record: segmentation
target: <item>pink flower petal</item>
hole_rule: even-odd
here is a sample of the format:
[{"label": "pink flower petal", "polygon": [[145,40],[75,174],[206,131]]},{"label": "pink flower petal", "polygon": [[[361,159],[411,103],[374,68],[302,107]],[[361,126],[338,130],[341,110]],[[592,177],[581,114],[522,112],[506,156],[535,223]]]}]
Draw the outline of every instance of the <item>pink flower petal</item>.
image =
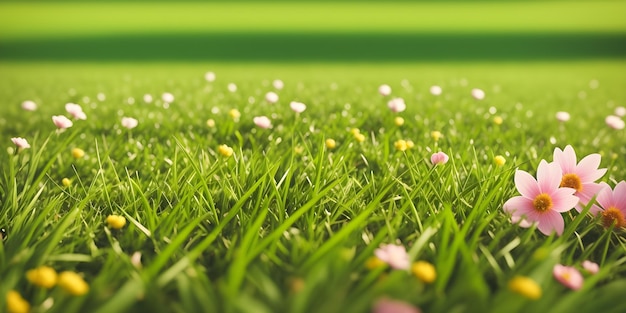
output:
[{"label": "pink flower petal", "polygon": [[553,155],[554,161],[558,163],[562,169],[563,173],[572,173],[576,166],[576,156],[575,152],[571,146],[567,145],[563,150],[558,149],[560,148],[555,148]]},{"label": "pink flower petal", "polygon": [[539,221],[538,222],[538,229],[546,235],[550,235],[552,232],[556,232],[558,236],[562,235],[564,228],[564,222],[563,218],[560,213],[555,211],[551,210],[542,213]]},{"label": "pink flower petal", "polygon": [[615,206],[619,209],[626,215],[626,181],[620,181],[615,187],[613,191],[613,197],[615,201]]},{"label": "pink flower petal", "polygon": [[605,174],[607,170],[606,168],[601,169],[597,168],[600,166],[601,158],[600,154],[590,154],[582,159],[578,164],[574,172],[578,175],[582,182],[592,182],[597,180]]},{"label": "pink flower petal", "polygon": [[516,186],[521,195],[529,199],[533,199],[536,195],[540,194],[540,191],[537,182],[533,176],[526,172],[521,170],[516,170],[514,180]]},{"label": "pink flower petal", "polygon": [[553,205],[552,210],[559,212],[566,212],[574,208],[579,202],[579,198],[573,195],[575,190],[571,188],[567,188],[563,187],[564,188],[559,188],[550,195]]},{"label": "pink flower petal", "polygon": [[537,175],[537,180],[541,193],[545,193],[558,187],[560,184],[562,176],[562,172],[559,164],[555,163],[548,163],[543,159],[538,166]]},{"label": "pink flower petal", "polygon": [[555,279],[565,286],[573,290],[577,290],[581,288],[583,284],[583,278],[579,271],[575,267],[564,266],[560,264],[556,264],[553,269],[553,275]]},{"label": "pink flower petal", "polygon": [[522,196],[511,197],[508,201],[506,201],[503,206],[504,211],[512,214],[513,213],[518,210],[523,208],[532,209],[532,200],[529,199]]}]

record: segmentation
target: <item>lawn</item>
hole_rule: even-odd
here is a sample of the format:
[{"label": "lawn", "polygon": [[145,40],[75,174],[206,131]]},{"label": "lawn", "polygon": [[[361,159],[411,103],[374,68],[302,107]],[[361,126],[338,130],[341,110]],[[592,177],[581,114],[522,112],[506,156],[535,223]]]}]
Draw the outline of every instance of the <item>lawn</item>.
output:
[{"label": "lawn", "polygon": [[[189,3],[126,4],[116,3],[43,3],[0,3],[0,131],[5,137],[0,156],[0,228],[4,229],[0,250],[0,309],[11,312],[417,312],[593,312],[624,312],[626,304],[619,300],[626,287],[626,251],[625,222],[626,135],[623,124],[626,72],[623,38],[626,28],[618,13],[624,2],[553,2],[458,3],[400,2],[389,5],[369,2],[353,12],[353,3]],[[167,27],[155,22],[166,13],[189,12],[190,7],[230,12],[241,7],[248,23],[259,28],[248,33],[233,19],[205,20],[193,14],[186,20],[177,18]],[[392,16],[420,9],[442,17],[447,10],[467,20],[451,25],[436,19],[381,19],[381,27],[360,28],[378,13]],[[347,17],[341,26],[333,17],[319,29],[319,18],[328,6]],[[261,43],[272,37],[280,43],[229,55],[255,38]],[[572,147],[582,173],[558,167]],[[321,47],[316,53],[282,49],[301,36],[301,43]],[[371,45],[374,37],[384,44],[353,58],[352,44]],[[457,46],[460,37],[464,46],[483,38],[470,54],[445,48]],[[461,13],[486,11],[500,17],[487,22]],[[529,197],[534,214],[520,215],[522,194]],[[513,7],[536,17],[535,28],[512,11]],[[122,7],[121,24],[113,27],[106,17]],[[144,46],[178,38],[163,52]],[[298,8],[314,14],[300,23],[291,15]],[[558,187],[578,180],[588,183],[577,190]],[[497,48],[501,38],[508,37],[514,48]],[[152,19],[132,20],[142,7]],[[392,43],[407,43],[407,50],[384,48]],[[587,200],[581,192],[604,187]],[[20,25],[27,15],[42,24]],[[201,52],[189,54],[179,47],[195,47]],[[414,53],[426,45],[436,46],[428,52]],[[70,26],[68,13],[83,27]],[[205,55],[217,42],[226,46]],[[124,52],[122,42],[136,42]]]}]

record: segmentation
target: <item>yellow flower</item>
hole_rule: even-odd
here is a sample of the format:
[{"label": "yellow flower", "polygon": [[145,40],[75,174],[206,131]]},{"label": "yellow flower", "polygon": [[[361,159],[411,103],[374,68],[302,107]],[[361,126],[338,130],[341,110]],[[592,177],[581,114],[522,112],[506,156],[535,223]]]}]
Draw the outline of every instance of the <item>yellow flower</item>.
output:
[{"label": "yellow flower", "polygon": [[40,266],[40,267],[27,271],[26,274],[27,279],[33,284],[37,286],[49,289],[55,286],[57,281],[57,275],[56,271],[52,268],[47,266]]},{"label": "yellow flower", "polygon": [[356,141],[361,142],[365,141],[365,136],[363,134],[359,133],[358,134],[354,134],[354,137]]},{"label": "yellow flower", "polygon": [[357,128],[352,128],[350,131],[351,134],[353,135],[360,134],[360,130]]},{"label": "yellow flower", "polygon": [[431,137],[436,141],[440,140],[439,139],[443,137],[442,133],[438,131],[431,131]]},{"label": "yellow flower", "polygon": [[330,138],[328,139],[326,139],[325,144],[328,149],[334,149],[336,146],[337,145],[335,140]]},{"label": "yellow flower", "polygon": [[414,146],[414,142],[411,140],[406,140],[406,144],[408,149],[412,149]]},{"label": "yellow flower", "polygon": [[385,266],[386,264],[385,262],[374,256],[372,256],[367,260],[365,265],[366,267],[367,268],[371,270],[381,267]]},{"label": "yellow flower", "polygon": [[435,281],[436,277],[436,269],[431,263],[423,261],[418,261],[413,264],[411,270],[414,275],[420,280],[425,283],[431,283]]},{"label": "yellow flower", "polygon": [[541,288],[535,281],[530,278],[522,276],[516,276],[510,280],[508,286],[510,290],[532,300],[536,300],[540,298],[542,294]]},{"label": "yellow flower", "polygon": [[30,305],[17,291],[11,290],[6,295],[6,300],[8,311],[10,313],[26,313],[30,311]]},{"label": "yellow flower", "polygon": [[396,149],[396,150],[401,151],[406,151],[408,148],[407,142],[404,140],[400,139],[395,142],[394,145]]},{"label": "yellow flower", "polygon": [[89,290],[89,285],[85,282],[81,276],[74,272],[66,271],[59,274],[58,285],[70,294],[76,296],[80,296],[86,294]]},{"label": "yellow flower", "polygon": [[218,147],[218,153],[225,157],[229,157],[233,155],[234,152],[232,148],[224,144],[223,144],[219,146]]},{"label": "yellow flower", "polygon": [[405,120],[401,117],[397,116],[399,117],[395,117],[394,120],[395,125],[400,126],[402,126],[404,124]]},{"label": "yellow flower", "polygon": [[79,148],[73,148],[71,151],[72,156],[76,159],[80,159],[80,158],[84,157],[85,153],[84,150],[83,150]]},{"label": "yellow flower", "polygon": [[304,148],[302,146],[298,145],[295,147],[294,148],[294,153],[300,155],[298,154],[302,154],[304,152]]},{"label": "yellow flower", "polygon": [[237,109],[231,109],[228,114],[232,119],[237,120],[240,118],[241,114]]},{"label": "yellow flower", "polygon": [[117,215],[110,215],[106,218],[106,222],[110,228],[116,229],[120,229],[124,227],[126,223],[126,221],[125,217]]},{"label": "yellow flower", "polygon": [[72,182],[71,181],[71,180],[67,178],[63,178],[62,181],[63,186],[68,187],[70,186]]},{"label": "yellow flower", "polygon": [[211,119],[209,119],[206,121],[206,125],[210,128],[213,128],[217,125],[216,124],[215,120]]},{"label": "yellow flower", "polygon": [[494,161],[497,166],[502,166],[506,163],[506,159],[501,155],[498,155],[494,157]]},{"label": "yellow flower", "polygon": [[503,118],[499,116],[495,116],[493,119],[493,122],[497,125],[501,125],[503,122]]}]

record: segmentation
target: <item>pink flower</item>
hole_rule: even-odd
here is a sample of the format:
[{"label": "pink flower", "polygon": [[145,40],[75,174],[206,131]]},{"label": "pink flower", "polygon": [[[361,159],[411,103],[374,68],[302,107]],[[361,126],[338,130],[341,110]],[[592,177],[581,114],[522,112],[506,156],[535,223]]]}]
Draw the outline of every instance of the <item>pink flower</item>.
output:
[{"label": "pink flower", "polygon": [[294,112],[299,113],[301,113],[305,111],[306,110],[306,106],[305,104],[300,102],[293,101],[290,103],[290,107]]},{"label": "pink flower", "polygon": [[600,184],[605,187],[605,188],[600,191],[596,199],[600,207],[601,217],[603,225],[608,228],[614,225],[616,229],[626,227],[626,181],[621,181],[616,185],[614,189],[611,189],[609,185],[603,182]]},{"label": "pink flower", "polygon": [[485,97],[485,93],[483,90],[476,88],[475,88],[471,90],[471,96],[477,100],[483,100]]},{"label": "pink flower", "polygon": [[[570,187],[577,191],[573,194],[579,198],[579,202],[575,207],[578,212],[581,212],[584,207],[589,203],[592,198],[596,196],[603,187],[595,181],[602,177],[607,172],[606,168],[598,169],[602,157],[598,154],[591,154],[583,158],[578,163],[574,149],[569,144],[562,150],[555,148],[553,155],[554,163],[558,164],[562,171],[562,175],[560,187]],[[600,209],[594,205],[590,209],[591,214],[596,214]]]},{"label": "pink flower", "polygon": [[75,119],[86,120],[86,115],[83,111],[81,106],[77,104],[71,103],[67,103],[65,106],[66,111]]},{"label": "pink flower", "polygon": [[404,246],[400,245],[390,244],[384,244],[374,251],[375,256],[382,261],[386,263],[391,267],[395,269],[400,269],[404,270],[409,269],[410,265],[409,257]]},{"label": "pink flower", "polygon": [[381,95],[385,96],[389,96],[391,94],[392,90],[390,86],[386,84],[382,84],[384,85],[379,86],[378,91]]},{"label": "pink flower", "polygon": [[168,103],[172,103],[175,99],[174,95],[168,92],[166,92],[162,94],[162,98],[163,102]]},{"label": "pink flower", "polygon": [[268,117],[264,116],[258,116],[253,118],[255,125],[261,128],[267,129],[271,127],[272,126],[271,121]]},{"label": "pink flower", "polygon": [[23,101],[21,105],[22,109],[29,111],[35,111],[37,108],[37,104],[34,102],[30,100]]},{"label": "pink flower", "polygon": [[128,129],[130,129],[135,128],[138,124],[138,120],[135,119],[131,117],[123,117],[121,121],[122,126]]},{"label": "pink flower", "polygon": [[386,298],[382,298],[377,300],[372,309],[372,313],[420,313],[421,311],[417,308],[408,303],[404,302],[405,301],[394,300]]},{"label": "pink flower", "polygon": [[27,140],[23,138],[19,137],[14,137],[10,140],[20,149],[26,149],[31,147]]},{"label": "pink flower", "polygon": [[599,270],[599,266],[597,263],[587,260],[586,260],[582,262],[582,266],[584,270],[591,274],[596,274]]},{"label": "pink flower", "polygon": [[52,116],[52,120],[55,125],[58,129],[65,129],[73,126],[73,122],[66,117],[61,115],[57,116]]},{"label": "pink flower", "polygon": [[576,191],[571,188],[559,187],[562,176],[562,171],[558,164],[554,163],[548,163],[543,159],[539,165],[537,173],[537,181],[528,173],[521,170],[517,170],[514,178],[517,189],[521,195],[512,198],[505,202],[503,209],[514,216],[521,217],[528,223],[536,223],[539,230],[546,235],[555,232],[559,235],[563,233],[564,225],[563,218],[560,213],[568,211],[574,207],[580,199],[572,194]]},{"label": "pink flower", "polygon": [[430,87],[430,93],[435,96],[438,96],[442,94],[442,88],[439,86],[435,85]]},{"label": "pink flower", "polygon": [[265,99],[266,101],[271,104],[275,103],[279,100],[279,96],[274,92],[268,92],[267,94],[266,92]]},{"label": "pink flower", "polygon": [[406,105],[403,99],[401,98],[394,98],[388,102],[388,106],[391,111],[395,113],[402,112],[406,109]]},{"label": "pink flower", "polygon": [[565,122],[570,120],[570,115],[568,112],[562,111],[560,111],[556,113],[556,119],[560,122]]},{"label": "pink flower", "polygon": [[610,127],[614,129],[619,130],[623,129],[625,126],[625,122],[618,116],[612,115],[610,115],[605,118],[605,123]]},{"label": "pink flower", "polygon": [[278,79],[274,80],[272,84],[274,88],[278,90],[282,90],[284,86],[284,84],[282,80]]},{"label": "pink flower", "polygon": [[444,164],[448,162],[449,158],[449,157],[446,153],[442,152],[438,152],[431,155],[431,162],[433,165]]},{"label": "pink flower", "polygon": [[553,275],[557,281],[558,281],[566,287],[573,290],[577,290],[581,288],[583,284],[583,278],[580,272],[576,268],[562,265],[557,263],[553,268]]}]

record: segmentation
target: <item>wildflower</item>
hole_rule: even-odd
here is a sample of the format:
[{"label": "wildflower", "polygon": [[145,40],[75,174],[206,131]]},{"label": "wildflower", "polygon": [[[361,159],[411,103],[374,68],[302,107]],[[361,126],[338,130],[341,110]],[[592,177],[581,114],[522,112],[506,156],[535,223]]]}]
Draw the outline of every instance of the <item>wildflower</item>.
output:
[{"label": "wildflower", "polygon": [[153,100],[153,98],[151,94],[145,94],[143,97],[144,102],[147,103],[151,103]]},{"label": "wildflower", "polygon": [[284,86],[284,85],[283,81],[279,79],[275,79],[272,83],[273,87],[278,90],[282,90]]},{"label": "wildflower", "polygon": [[6,300],[7,308],[9,313],[28,313],[30,310],[30,305],[17,291],[11,290],[6,294]]},{"label": "wildflower", "polygon": [[19,149],[26,149],[31,147],[27,140],[21,137],[14,137],[10,139],[17,147]]},{"label": "wildflower", "polygon": [[171,103],[175,100],[174,95],[168,92],[164,92],[166,93],[163,93],[161,99],[162,97],[163,102],[167,103]]},{"label": "wildflower", "polygon": [[37,286],[49,289],[55,286],[57,282],[57,275],[56,271],[52,268],[47,266],[41,266],[37,268],[33,269],[26,272],[26,278],[33,284]]},{"label": "wildflower", "polygon": [[436,278],[436,271],[435,267],[431,263],[424,261],[418,261],[413,264],[411,268],[412,273],[421,281],[428,284],[434,282]]},{"label": "wildflower", "polygon": [[350,128],[350,133],[353,135],[360,134],[360,130],[357,128],[352,128],[351,130]]},{"label": "wildflower", "polygon": [[80,158],[84,157],[85,153],[84,150],[83,150],[79,148],[73,148],[71,151],[72,156],[76,159],[80,159]]},{"label": "wildflower", "polygon": [[293,101],[291,102],[290,103],[290,107],[293,111],[297,113],[301,113],[305,111],[306,110],[306,106],[305,104],[300,102]]},{"label": "wildflower", "polygon": [[330,138],[329,138],[325,140],[325,146],[329,149],[334,149],[336,146],[337,145],[335,140]]},{"label": "wildflower", "polygon": [[391,94],[392,90],[390,86],[386,84],[382,84],[378,89],[378,91],[381,95],[385,96],[389,96]]},{"label": "wildflower", "polygon": [[216,125],[215,120],[211,119],[209,119],[206,121],[206,125],[210,128],[214,128]]},{"label": "wildflower", "polygon": [[89,290],[89,286],[84,280],[81,276],[74,272],[69,271],[65,271],[60,273],[58,279],[58,285],[64,290],[70,294],[76,296],[80,296],[86,294]]},{"label": "wildflower", "polygon": [[298,145],[294,147],[294,153],[300,155],[298,154],[302,154],[304,152],[304,148],[302,146]]},{"label": "wildflower", "polygon": [[365,265],[366,267],[367,268],[371,270],[385,266],[383,265],[387,264],[380,259],[375,256],[371,256],[373,257],[368,258]]},{"label": "wildflower", "polygon": [[399,116],[398,116],[394,118],[394,124],[397,126],[402,126],[405,122],[404,118],[403,118]]},{"label": "wildflower", "polygon": [[500,116],[496,116],[492,118],[494,119],[493,120],[494,124],[499,125],[501,125],[503,122],[503,118]]},{"label": "wildflower", "polygon": [[622,117],[626,115],[626,108],[619,106],[621,107],[616,107],[614,111],[614,114],[619,117]]},{"label": "wildflower", "polygon": [[485,97],[485,93],[483,90],[476,88],[475,88],[471,90],[471,94],[474,99],[479,100],[483,100]]},{"label": "wildflower", "polygon": [[601,183],[604,188],[599,192],[596,199],[600,207],[601,213],[601,219],[604,227],[609,228],[613,226],[616,228],[622,228],[626,227],[626,181],[621,181],[612,189],[605,183]]},{"label": "wildflower", "polygon": [[414,146],[414,142],[411,140],[406,140],[406,144],[408,149],[412,149]]},{"label": "wildflower", "polygon": [[506,163],[506,159],[501,155],[498,155],[494,157],[494,161],[497,166],[502,166]]},{"label": "wildflower", "polygon": [[435,96],[438,96],[442,94],[442,88],[439,86],[435,85],[430,87],[430,93]]},{"label": "wildflower", "polygon": [[77,104],[73,103],[67,103],[65,106],[66,111],[74,118],[77,119],[84,120],[86,119],[86,115],[83,111],[81,106]]},{"label": "wildflower", "polygon": [[229,157],[233,155],[234,152],[232,148],[224,144],[218,146],[218,153],[223,156],[225,157]]},{"label": "wildflower", "polygon": [[535,281],[530,278],[523,276],[516,276],[508,282],[508,288],[512,291],[525,297],[532,300],[536,300],[540,298],[542,294],[541,288]]},{"label": "wildflower", "polygon": [[63,186],[68,187],[71,185],[71,180],[68,178],[63,178],[62,181]]},{"label": "wildflower", "polygon": [[237,90],[237,85],[234,83],[229,83],[227,86],[228,91],[232,93],[236,92]]},{"label": "wildflower", "polygon": [[443,137],[442,133],[438,131],[431,131],[431,133],[430,134],[434,141],[438,141],[439,139]]},{"label": "wildflower", "polygon": [[555,231],[560,237],[564,228],[564,223],[563,218],[560,213],[570,211],[579,201],[578,197],[574,196],[575,189],[564,187],[559,187],[562,175],[562,171],[558,164],[554,163],[548,163],[543,159],[539,165],[537,173],[537,181],[528,173],[521,170],[517,170],[514,178],[516,186],[521,195],[512,198],[505,202],[503,209],[515,216],[522,217],[530,223],[537,223],[538,230],[547,235]]},{"label": "wildflower", "polygon": [[274,92],[273,92],[269,91],[271,92],[266,93],[265,98],[266,101],[271,104],[275,103],[279,100],[279,96]]},{"label": "wildflower", "polygon": [[61,115],[57,116],[52,116],[52,120],[55,125],[58,129],[66,129],[73,126],[73,122],[66,117]]},{"label": "wildflower", "polygon": [[37,105],[34,101],[28,100],[27,100],[21,103],[22,110],[23,109],[29,111],[34,111],[37,109]]},{"label": "wildflower", "polygon": [[[607,172],[606,168],[598,169],[602,157],[598,154],[591,154],[583,158],[578,163],[574,149],[569,145],[562,150],[556,148],[553,155],[554,163],[558,164],[562,171],[562,175],[560,187],[567,187],[575,189],[574,195],[579,198],[579,202],[575,207],[579,213],[603,187],[595,181],[602,177]],[[590,208],[590,212],[594,214],[598,212],[599,208],[594,205]]]},{"label": "wildflower", "polygon": [[362,133],[358,133],[353,135],[355,139],[357,142],[361,142],[365,141],[365,135],[361,134]]},{"label": "wildflower", "polygon": [[401,139],[396,141],[395,140],[394,145],[395,149],[399,151],[406,151],[408,148],[407,143],[405,140]]},{"label": "wildflower", "polygon": [[110,215],[106,218],[106,222],[110,228],[116,229],[120,229],[124,227],[126,223],[126,221],[125,217],[118,215]]},{"label": "wildflower", "polygon": [[431,162],[433,165],[444,164],[448,162],[449,158],[449,156],[443,152],[438,152],[431,155]]},{"label": "wildflower", "polygon": [[406,105],[403,99],[401,98],[395,98],[391,100],[390,100],[387,105],[390,110],[395,113],[403,112],[406,108]]},{"label": "wildflower", "polygon": [[230,109],[228,113],[231,118],[236,121],[238,121],[241,115],[241,113],[236,109]]},{"label": "wildflower", "polygon": [[130,117],[123,117],[121,121],[121,125],[124,127],[128,129],[132,129],[136,127],[138,124],[138,120],[134,118]]},{"label": "wildflower", "polygon": [[577,290],[581,288],[583,284],[583,278],[580,272],[576,268],[562,265],[557,263],[553,268],[553,275],[555,279],[565,286],[573,290]]},{"label": "wildflower", "polygon": [[205,79],[207,82],[211,82],[215,81],[216,78],[216,74],[214,72],[208,71],[210,72],[205,73]]},{"label": "wildflower", "polygon": [[258,116],[253,118],[253,121],[255,125],[261,128],[266,129],[270,128],[272,126],[271,121],[268,117],[264,116]]},{"label": "wildflower", "polygon": [[410,265],[409,257],[404,246],[400,245],[390,244],[384,244],[374,251],[376,257],[382,261],[386,263],[391,267],[395,269],[399,269],[404,270],[409,269]]},{"label": "wildflower", "polygon": [[560,111],[556,113],[556,119],[560,122],[566,122],[570,120],[570,115],[568,112]]},{"label": "wildflower", "polygon": [[375,313],[420,313],[421,311],[417,308],[407,302],[385,298],[380,298],[382,299],[377,300],[373,307],[372,312]]},{"label": "wildflower", "polygon": [[587,260],[586,260],[582,262],[582,266],[584,270],[591,274],[596,274],[599,270],[599,266],[597,263]]},{"label": "wildflower", "polygon": [[605,123],[610,127],[614,129],[619,130],[623,129],[625,126],[625,122],[618,116],[612,115],[610,115],[605,118]]}]

